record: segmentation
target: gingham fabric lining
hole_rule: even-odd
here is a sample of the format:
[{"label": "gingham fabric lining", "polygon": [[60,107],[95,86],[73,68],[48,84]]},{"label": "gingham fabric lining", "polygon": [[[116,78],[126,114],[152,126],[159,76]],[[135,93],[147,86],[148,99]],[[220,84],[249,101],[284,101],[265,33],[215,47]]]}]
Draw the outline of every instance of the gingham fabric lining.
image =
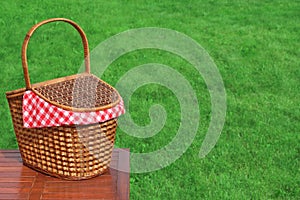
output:
[{"label": "gingham fabric lining", "polygon": [[23,113],[23,119],[24,127],[29,128],[33,128],[48,127],[66,125],[84,125],[107,121],[107,120],[118,117],[125,113],[124,105],[122,98],[120,103],[113,107],[108,109],[98,111],[90,112],[78,112],[68,111],[53,105],[47,102],[41,98],[33,92],[29,90],[24,93],[23,98],[23,107],[22,105]]}]

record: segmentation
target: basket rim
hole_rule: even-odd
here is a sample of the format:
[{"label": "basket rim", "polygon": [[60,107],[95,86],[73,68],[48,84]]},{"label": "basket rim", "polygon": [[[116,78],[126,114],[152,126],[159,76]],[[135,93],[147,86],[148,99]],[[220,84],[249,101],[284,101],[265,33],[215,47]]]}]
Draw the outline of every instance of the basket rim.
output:
[{"label": "basket rim", "polygon": [[[121,100],[120,94],[118,92],[114,87],[102,80],[96,76],[90,73],[83,72],[83,73],[67,76],[41,82],[33,84],[31,89],[32,90],[28,89],[33,92],[41,98],[47,102],[53,105],[68,111],[81,112],[92,112],[99,111],[111,108],[119,104]],[[63,105],[49,99],[36,90],[38,87],[50,85],[55,83],[69,80],[78,78],[79,77],[83,77],[86,76],[92,76],[96,78],[104,84],[115,92],[116,92],[118,99],[112,103],[106,105],[90,108],[79,108]],[[15,90],[6,92],[6,97],[8,98],[12,98],[21,95],[25,92],[29,90],[25,88],[23,88]]]}]

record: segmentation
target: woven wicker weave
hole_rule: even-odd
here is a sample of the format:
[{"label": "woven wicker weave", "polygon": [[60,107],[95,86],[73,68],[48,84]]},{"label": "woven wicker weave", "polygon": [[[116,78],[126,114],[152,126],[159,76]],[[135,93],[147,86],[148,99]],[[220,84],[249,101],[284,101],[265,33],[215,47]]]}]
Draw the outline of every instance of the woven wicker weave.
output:
[{"label": "woven wicker weave", "polygon": [[[72,180],[79,180],[93,177],[103,173],[107,169],[109,165],[114,144],[117,122],[116,118],[104,122],[86,125],[68,125],[56,127],[34,128],[24,128],[22,110],[23,95],[26,90],[31,90],[46,101],[63,109],[81,112],[96,111],[110,108],[119,103],[120,97],[117,91],[111,86],[90,73],[90,68],[88,42],[83,30],[74,22],[70,20],[62,18],[55,18],[40,22],[30,29],[25,38],[22,49],[22,62],[26,88],[11,91],[6,93],[9,105],[15,132],[23,162],[26,165],[38,171],[60,178]],[[81,36],[83,42],[85,65],[86,69],[84,73],[56,79],[31,85],[28,70],[26,51],[29,40],[34,31],[39,27],[43,25],[55,21],[62,21],[70,24],[77,29]]]}]

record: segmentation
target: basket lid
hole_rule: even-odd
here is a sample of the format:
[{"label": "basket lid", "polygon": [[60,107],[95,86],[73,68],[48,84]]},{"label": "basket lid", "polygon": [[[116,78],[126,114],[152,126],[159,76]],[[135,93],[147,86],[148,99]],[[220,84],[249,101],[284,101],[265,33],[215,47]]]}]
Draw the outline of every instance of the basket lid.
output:
[{"label": "basket lid", "polygon": [[32,91],[47,102],[65,110],[80,112],[98,111],[110,108],[118,104],[121,98],[119,94],[116,89],[111,86],[94,75],[85,73],[75,75],[52,80],[32,85]]}]

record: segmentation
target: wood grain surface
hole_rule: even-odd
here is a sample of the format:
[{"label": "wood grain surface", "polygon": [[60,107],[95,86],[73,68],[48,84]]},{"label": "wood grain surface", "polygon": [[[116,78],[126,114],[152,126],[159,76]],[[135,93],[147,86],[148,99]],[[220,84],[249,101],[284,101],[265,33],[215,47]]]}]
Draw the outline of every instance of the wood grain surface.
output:
[{"label": "wood grain surface", "polygon": [[[51,200],[74,199],[92,199],[96,200],[103,199],[112,199],[125,200],[129,199],[129,172],[129,149],[114,149],[111,163],[111,167],[105,174],[91,179],[78,181],[67,181],[45,175],[35,171],[23,165],[21,157],[18,150],[0,150],[0,199],[28,199],[32,200],[43,199]],[[117,169],[127,170],[127,172],[119,171]]]}]

